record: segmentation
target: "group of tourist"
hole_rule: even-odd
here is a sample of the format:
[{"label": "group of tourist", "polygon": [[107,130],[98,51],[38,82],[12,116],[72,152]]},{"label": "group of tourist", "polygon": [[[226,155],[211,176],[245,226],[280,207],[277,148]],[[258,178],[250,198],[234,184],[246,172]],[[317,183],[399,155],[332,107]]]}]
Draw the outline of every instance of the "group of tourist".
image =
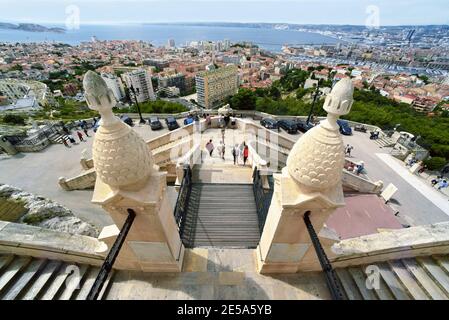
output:
[{"label": "group of tourist", "polygon": [[432,179],[431,183],[433,187],[437,189],[437,190],[441,190],[449,187],[449,183],[448,183],[447,179],[440,175],[441,176],[438,176],[434,179]]},{"label": "group of tourist", "polygon": [[[238,162],[243,162],[244,167],[245,166],[249,155],[249,149],[245,142],[243,142],[240,145],[236,144],[232,147],[232,151],[231,152],[233,157],[233,161],[234,165],[238,165],[240,163]],[[226,148],[225,144],[224,139],[222,140],[221,140],[217,149],[219,155],[224,161],[225,159],[225,154]],[[211,138],[206,144],[206,149],[208,152],[210,157],[213,157],[213,151],[216,149]]]},{"label": "group of tourist", "polygon": [[83,131],[87,139],[88,136],[89,138],[87,123],[84,119],[79,125],[79,129],[75,130],[75,133],[79,140],[79,142],[77,142],[72,134],[69,129],[65,126],[63,126],[63,130],[65,134],[66,135],[62,137],[62,141],[65,146],[69,148],[72,146],[69,144],[76,145],[81,142],[82,142],[86,141],[81,130]]}]

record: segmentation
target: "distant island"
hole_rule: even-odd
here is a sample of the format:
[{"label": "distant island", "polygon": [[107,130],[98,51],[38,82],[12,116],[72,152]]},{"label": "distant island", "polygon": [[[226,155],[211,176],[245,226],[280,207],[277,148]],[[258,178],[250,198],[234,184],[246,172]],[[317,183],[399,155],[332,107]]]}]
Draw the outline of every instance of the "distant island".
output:
[{"label": "distant island", "polygon": [[48,32],[61,33],[65,33],[65,29],[64,28],[52,27],[46,27],[38,24],[26,23],[15,24],[9,23],[4,23],[0,22],[0,29],[5,29],[22,31],[33,32]]}]

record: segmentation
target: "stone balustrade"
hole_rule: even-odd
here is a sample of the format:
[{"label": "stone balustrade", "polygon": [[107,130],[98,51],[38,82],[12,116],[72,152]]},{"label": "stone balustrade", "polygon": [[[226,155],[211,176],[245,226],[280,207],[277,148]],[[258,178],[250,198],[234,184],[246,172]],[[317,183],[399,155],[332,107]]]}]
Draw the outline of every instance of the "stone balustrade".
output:
[{"label": "stone balustrade", "polygon": [[334,267],[344,267],[362,265],[366,265],[372,263],[404,258],[444,254],[449,253],[449,222],[444,222],[431,225],[419,226],[396,230],[384,231],[378,233],[340,241],[334,244],[331,249],[334,255],[330,260]]}]

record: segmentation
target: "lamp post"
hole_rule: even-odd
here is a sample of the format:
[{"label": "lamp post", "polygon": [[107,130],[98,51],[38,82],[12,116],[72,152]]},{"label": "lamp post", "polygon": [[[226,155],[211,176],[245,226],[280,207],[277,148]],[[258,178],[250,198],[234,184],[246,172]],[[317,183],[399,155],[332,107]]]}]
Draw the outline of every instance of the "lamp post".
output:
[{"label": "lamp post", "polygon": [[143,119],[141,112],[140,107],[140,106],[137,99],[137,94],[139,94],[139,88],[135,89],[131,84],[130,88],[130,92],[131,91],[135,99],[135,101],[139,115],[140,119],[140,124],[143,124],[147,122]]},{"label": "lamp post", "polygon": [[306,123],[309,124],[312,116],[313,114],[314,107],[316,102],[317,98],[321,96],[321,92],[319,90],[319,84],[318,84],[315,92],[313,97],[313,101],[311,107]]}]

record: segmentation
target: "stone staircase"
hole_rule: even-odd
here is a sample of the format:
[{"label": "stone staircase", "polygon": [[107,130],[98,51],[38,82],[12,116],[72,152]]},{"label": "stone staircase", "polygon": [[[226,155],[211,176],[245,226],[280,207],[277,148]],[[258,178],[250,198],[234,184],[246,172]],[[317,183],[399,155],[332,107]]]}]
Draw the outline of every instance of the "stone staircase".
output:
[{"label": "stone staircase", "polygon": [[64,135],[57,133],[52,133],[52,134],[48,136],[49,141],[54,144],[61,144],[63,143],[63,139],[67,139],[68,141],[68,135],[64,134]]},{"label": "stone staircase", "polygon": [[391,147],[395,145],[396,143],[390,138],[386,136],[383,136],[376,140],[373,141],[381,147],[381,148],[386,147]]},{"label": "stone staircase", "polygon": [[372,277],[373,273],[369,272],[365,273],[367,266],[352,267],[336,269],[337,274],[349,300],[449,300],[449,256],[429,256],[427,257],[407,258],[379,263],[373,264],[374,268],[379,270],[380,276],[379,287],[374,289],[368,289],[366,284],[367,274]]},{"label": "stone staircase", "polygon": [[[96,278],[100,268],[84,264],[77,264],[54,260],[42,259],[24,256],[20,256],[9,254],[0,254],[0,300],[7,300],[85,300]],[[111,272],[108,280],[100,294],[99,299],[103,297],[104,293],[108,290],[113,273]],[[77,267],[79,271],[79,278],[73,270]]]},{"label": "stone staircase", "polygon": [[183,235],[183,242],[188,247],[209,247],[246,248],[255,248],[260,240],[260,234],[252,185],[246,184],[215,184],[193,183]]}]

